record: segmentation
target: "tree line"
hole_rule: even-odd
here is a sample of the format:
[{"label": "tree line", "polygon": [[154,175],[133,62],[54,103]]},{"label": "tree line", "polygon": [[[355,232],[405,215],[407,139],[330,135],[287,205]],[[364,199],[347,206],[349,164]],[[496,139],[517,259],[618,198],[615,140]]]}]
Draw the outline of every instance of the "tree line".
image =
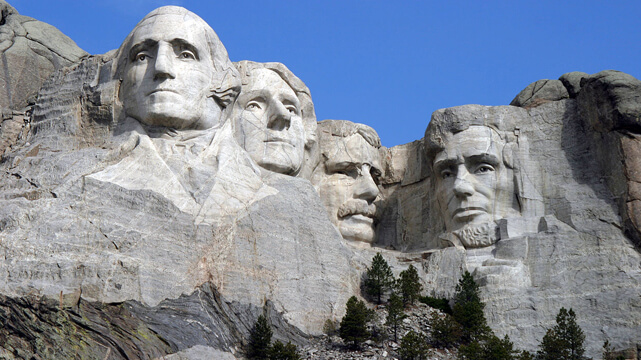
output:
[{"label": "tree line", "polygon": [[[417,270],[412,264],[395,278],[389,265],[380,253],[376,253],[366,271],[363,286],[365,293],[370,300],[379,306],[384,305],[387,312],[385,323],[393,333],[394,341],[399,343],[398,356],[403,360],[425,360],[432,349],[458,349],[458,358],[462,360],[585,360],[585,334],[576,322],[576,314],[573,310],[562,307],[556,317],[556,325],[546,331],[535,353],[516,349],[507,334],[503,338],[497,337],[488,325],[484,313],[485,303],[481,300],[479,286],[467,270],[459,280],[452,300],[421,295],[422,287]],[[326,321],[325,332],[338,334],[348,350],[359,350],[363,342],[378,336],[368,329],[368,325],[374,318],[375,312],[363,301],[353,296],[346,302],[346,312],[339,326],[330,320]],[[295,360],[301,359],[296,346],[290,343],[284,345],[280,340],[271,345],[272,333],[266,318],[261,315],[251,331],[247,354],[250,359]],[[407,316],[405,311],[418,301],[440,310],[432,313],[428,320],[430,334],[410,330],[398,340],[398,329]],[[623,356],[617,355],[607,340],[603,346],[603,360],[624,360]]]}]

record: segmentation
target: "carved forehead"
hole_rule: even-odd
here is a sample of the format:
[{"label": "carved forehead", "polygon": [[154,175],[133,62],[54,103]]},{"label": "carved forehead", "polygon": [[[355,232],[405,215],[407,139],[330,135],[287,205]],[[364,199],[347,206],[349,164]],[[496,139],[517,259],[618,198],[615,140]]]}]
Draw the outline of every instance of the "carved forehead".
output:
[{"label": "carved forehead", "polygon": [[380,154],[378,148],[371,145],[359,134],[355,134],[345,137],[325,137],[320,144],[323,155],[324,161],[329,168],[337,164],[369,164],[375,168],[380,169]]},{"label": "carved forehead", "polygon": [[158,41],[162,40],[171,42],[177,39],[182,40],[196,47],[201,53],[206,54],[210,51],[202,22],[195,21],[197,20],[184,15],[174,14],[163,14],[146,19],[138,24],[131,34],[131,39],[127,47],[130,48],[146,40]]},{"label": "carved forehead", "polygon": [[500,160],[502,156],[502,150],[506,143],[496,130],[486,126],[471,126],[465,130],[452,134],[445,134],[443,141],[443,149],[434,157],[434,164],[446,161],[463,162],[467,159],[483,155],[488,155]]},{"label": "carved forehead", "polygon": [[424,142],[427,158],[430,163],[434,161],[434,157],[446,147],[447,142],[451,140],[453,135],[462,132],[472,127],[484,127],[493,130],[498,138],[502,140],[504,144],[515,141],[515,134],[519,129],[518,120],[528,118],[527,110],[512,106],[495,106],[465,105],[462,106],[438,110],[434,112],[425,133]]},{"label": "carved forehead", "polygon": [[260,91],[264,91],[270,94],[279,93],[286,96],[292,101],[298,103],[298,99],[294,91],[289,84],[282,79],[277,73],[269,69],[262,68],[259,68],[251,70],[247,83],[243,85],[241,96],[244,92],[245,94]]}]

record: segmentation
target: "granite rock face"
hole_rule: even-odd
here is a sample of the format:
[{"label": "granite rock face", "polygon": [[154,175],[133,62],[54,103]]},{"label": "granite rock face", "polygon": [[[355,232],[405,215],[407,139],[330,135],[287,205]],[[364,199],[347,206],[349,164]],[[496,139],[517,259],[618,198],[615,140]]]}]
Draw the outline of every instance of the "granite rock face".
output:
[{"label": "granite rock face", "polygon": [[[24,79],[38,94],[26,111],[3,103],[0,151],[0,315],[0,354],[22,358],[165,358],[169,359],[242,358],[242,348],[258,315],[267,314],[277,339],[303,344],[320,332],[326,320],[341,320],[348,297],[360,294],[360,280],[375,253],[381,252],[397,275],[411,265],[417,266],[426,294],[451,297],[462,272],[469,269],[480,284],[490,326],[501,336],[507,333],[518,348],[534,350],[561,307],[573,308],[587,337],[588,355],[598,356],[606,339],[618,350],[635,349],[641,342],[641,224],[640,155],[641,81],[614,70],[591,75],[575,72],[528,85],[509,106],[466,105],[435,111],[423,139],[385,149],[373,128],[343,120],[316,121],[310,90],[281,63],[230,62],[225,49],[207,23],[184,8],[164,7],[153,11],[138,24],[119,49],[100,55],[59,55],[74,52],[69,42],[16,14],[6,3],[0,33],[8,34],[19,25],[31,31],[29,37],[48,50],[52,76]],[[188,33],[193,45],[174,44],[175,31]]]},{"label": "granite rock face", "polygon": [[0,1],[0,12],[2,16],[0,30],[0,50],[2,54],[3,74],[0,78],[0,107],[18,110],[22,109],[34,101],[35,96],[43,83],[54,71],[75,63],[88,54],[77,46],[73,41],[53,26],[19,14],[16,10],[4,1]]},{"label": "granite rock face", "polygon": [[73,41],[54,27],[29,17],[19,15],[17,11],[4,1],[0,1],[0,52],[3,71],[0,77],[0,108],[2,108],[2,117],[0,121],[0,156],[7,149],[25,137],[28,130],[28,113],[35,100],[36,95],[43,84],[55,71],[67,66],[77,63],[88,54],[77,46]]}]

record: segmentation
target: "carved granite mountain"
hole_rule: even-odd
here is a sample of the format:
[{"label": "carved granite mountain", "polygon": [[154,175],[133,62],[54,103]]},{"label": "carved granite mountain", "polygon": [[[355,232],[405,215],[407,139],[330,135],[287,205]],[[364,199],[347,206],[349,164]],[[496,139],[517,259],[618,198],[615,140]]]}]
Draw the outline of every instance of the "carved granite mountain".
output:
[{"label": "carved granite mountain", "polygon": [[[450,297],[463,270],[470,270],[480,284],[490,325],[501,336],[508,334],[517,347],[533,350],[561,307],[573,308],[586,335],[589,356],[599,356],[604,339],[619,349],[636,349],[641,342],[641,223],[640,156],[641,81],[617,71],[565,74],[558,80],[540,80],[526,87],[510,106],[467,105],[435,111],[423,139],[387,149],[381,146],[374,128],[335,119],[316,123],[309,89],[281,63],[231,62],[212,28],[196,15],[180,7],[162,7],[145,16],[117,50],[101,55],[55,57],[74,47],[55,37],[36,37],[57,67],[67,58],[70,66],[23,80],[38,93],[30,112],[2,112],[19,125],[0,161],[0,322],[0,354],[20,358],[161,358],[242,358],[242,347],[257,316],[267,314],[278,339],[302,344],[321,332],[325,320],[340,320],[348,297],[360,294],[360,279],[375,253],[381,252],[397,274],[411,264],[418,268],[427,294]],[[32,25],[5,4],[0,34]],[[175,42],[182,30],[193,43]]]}]

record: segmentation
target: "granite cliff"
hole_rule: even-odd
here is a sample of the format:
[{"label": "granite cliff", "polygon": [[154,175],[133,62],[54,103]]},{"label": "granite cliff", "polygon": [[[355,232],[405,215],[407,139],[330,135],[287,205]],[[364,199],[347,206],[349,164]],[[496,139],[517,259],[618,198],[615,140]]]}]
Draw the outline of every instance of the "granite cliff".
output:
[{"label": "granite cliff", "polygon": [[324,321],[341,319],[347,298],[360,294],[360,280],[373,255],[380,251],[397,274],[411,264],[418,268],[426,293],[450,298],[461,272],[468,269],[480,283],[490,326],[501,336],[508,334],[518,348],[534,349],[561,307],[573,308],[587,337],[588,353],[597,357],[606,339],[618,350],[635,349],[641,344],[641,208],[639,156],[641,149],[641,81],[612,69],[591,75],[573,71],[556,80],[540,80],[526,87],[508,106],[466,105],[435,111],[422,139],[390,148],[382,147],[375,129],[343,120],[316,121],[310,90],[282,63],[231,62],[222,43],[206,22],[182,7],[163,7],[148,14],[116,50],[100,55],[88,55],[59,31],[21,15],[2,1],[1,47],[6,71],[0,77],[6,93],[0,94],[3,118],[0,128],[0,305],[0,355],[9,358],[157,358],[171,354],[185,358],[240,358],[250,330],[259,314],[268,314],[277,338],[303,344],[322,332]]}]

